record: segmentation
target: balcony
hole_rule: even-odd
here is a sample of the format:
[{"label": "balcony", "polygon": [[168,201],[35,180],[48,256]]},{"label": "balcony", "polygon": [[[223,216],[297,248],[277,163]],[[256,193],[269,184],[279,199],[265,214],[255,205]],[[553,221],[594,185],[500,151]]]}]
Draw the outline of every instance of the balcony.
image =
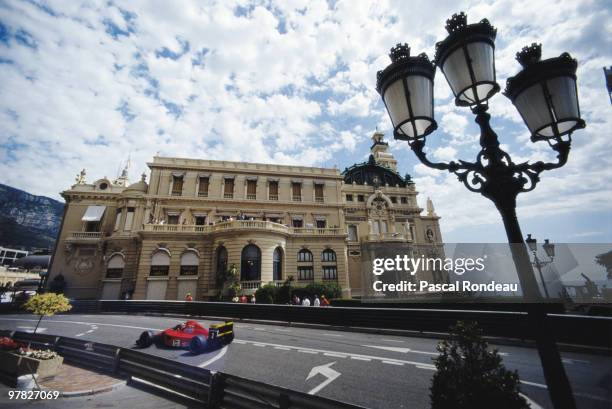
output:
[{"label": "balcony", "polygon": [[237,230],[256,230],[276,232],[286,234],[302,235],[307,236],[326,236],[347,235],[343,228],[291,228],[282,224],[269,221],[255,220],[235,220],[231,221],[220,222],[213,225],[192,225],[170,224],[144,224],[144,232],[173,233],[216,233]]},{"label": "balcony", "polygon": [[380,234],[372,233],[368,234],[367,241],[411,241],[410,237],[404,234],[398,232],[394,233],[386,232],[388,233],[378,233]]},{"label": "balcony", "polygon": [[318,196],[316,197],[315,198],[315,202],[318,203],[324,203],[324,197]]},{"label": "balcony", "polygon": [[256,194],[247,194],[246,198],[248,199],[246,200],[256,200]]},{"label": "balcony", "polygon": [[224,199],[233,199],[233,195],[234,197],[233,193],[224,193]]},{"label": "balcony", "polygon": [[198,197],[208,197],[208,191],[200,191],[202,192],[198,192]]},{"label": "balcony", "polygon": [[70,232],[66,240],[76,242],[91,242],[100,240],[102,237],[102,232],[90,232],[74,231]]},{"label": "balcony", "polygon": [[262,284],[261,280],[253,280],[249,281],[241,281],[240,284],[242,290],[256,290],[260,288]]},{"label": "balcony", "polygon": [[269,196],[269,200],[272,201],[278,201],[278,194],[270,194]]},{"label": "balcony", "polygon": [[292,197],[292,201],[296,202],[300,202],[302,201],[302,197],[297,195],[293,195]]}]

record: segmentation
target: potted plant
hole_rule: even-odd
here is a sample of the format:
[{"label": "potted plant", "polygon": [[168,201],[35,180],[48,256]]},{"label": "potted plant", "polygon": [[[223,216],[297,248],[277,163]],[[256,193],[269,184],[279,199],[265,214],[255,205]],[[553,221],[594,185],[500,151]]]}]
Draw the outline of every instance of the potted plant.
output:
[{"label": "potted plant", "polygon": [[52,378],[58,373],[63,362],[63,358],[55,352],[48,349],[44,350],[30,348],[19,342],[7,337],[2,337],[0,340],[0,364],[1,372],[13,380],[16,385],[17,378],[24,375],[36,375],[38,380]]}]

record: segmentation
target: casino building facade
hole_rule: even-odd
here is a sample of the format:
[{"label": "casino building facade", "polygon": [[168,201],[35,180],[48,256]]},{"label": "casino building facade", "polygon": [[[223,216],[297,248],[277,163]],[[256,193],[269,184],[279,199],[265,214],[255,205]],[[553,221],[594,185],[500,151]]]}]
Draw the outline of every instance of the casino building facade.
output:
[{"label": "casino building facade", "polygon": [[248,295],[267,282],[279,284],[292,275],[296,286],[317,282],[336,282],[342,287],[344,297],[360,297],[364,257],[370,246],[390,245],[409,250],[415,246],[437,248],[442,242],[437,216],[429,199],[426,213],[417,205],[417,191],[409,176],[403,177],[397,173],[397,164],[380,132],[372,136],[371,154],[367,162],[354,165],[340,173],[338,169],[164,157],[155,156],[148,166],[150,170],[149,184],[144,174],[139,182],[128,184],[127,170],[115,181],[103,178],[87,184],[83,170],[71,188],[61,193],[66,202],[59,239],[53,257],[49,281],[60,275],[64,278],[66,296],[77,299],[116,299],[123,298],[181,300],[190,292],[196,300],[214,299],[220,293],[216,283],[217,272],[236,266],[239,272],[242,291]]}]

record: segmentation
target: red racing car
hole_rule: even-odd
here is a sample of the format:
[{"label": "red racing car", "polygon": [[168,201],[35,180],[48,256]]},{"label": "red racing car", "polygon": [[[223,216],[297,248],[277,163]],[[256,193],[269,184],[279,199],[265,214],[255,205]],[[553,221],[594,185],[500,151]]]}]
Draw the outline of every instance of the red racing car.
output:
[{"label": "red racing car", "polygon": [[187,348],[193,353],[201,353],[207,350],[215,349],[231,343],[234,337],[233,328],[233,322],[229,321],[221,324],[212,324],[209,329],[204,327],[195,321],[187,321],[176,326],[160,332],[150,331],[144,331],[136,342],[137,346],[143,348],[149,347],[153,344],[179,348]]}]

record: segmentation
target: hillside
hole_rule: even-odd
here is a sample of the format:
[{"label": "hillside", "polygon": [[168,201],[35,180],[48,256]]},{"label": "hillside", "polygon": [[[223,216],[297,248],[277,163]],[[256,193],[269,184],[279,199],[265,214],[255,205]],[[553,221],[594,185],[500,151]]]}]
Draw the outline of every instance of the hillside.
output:
[{"label": "hillside", "polygon": [[29,193],[0,183],[0,245],[5,247],[30,249],[35,248],[52,248],[59,229],[64,204],[56,200],[43,196],[37,196]]}]

